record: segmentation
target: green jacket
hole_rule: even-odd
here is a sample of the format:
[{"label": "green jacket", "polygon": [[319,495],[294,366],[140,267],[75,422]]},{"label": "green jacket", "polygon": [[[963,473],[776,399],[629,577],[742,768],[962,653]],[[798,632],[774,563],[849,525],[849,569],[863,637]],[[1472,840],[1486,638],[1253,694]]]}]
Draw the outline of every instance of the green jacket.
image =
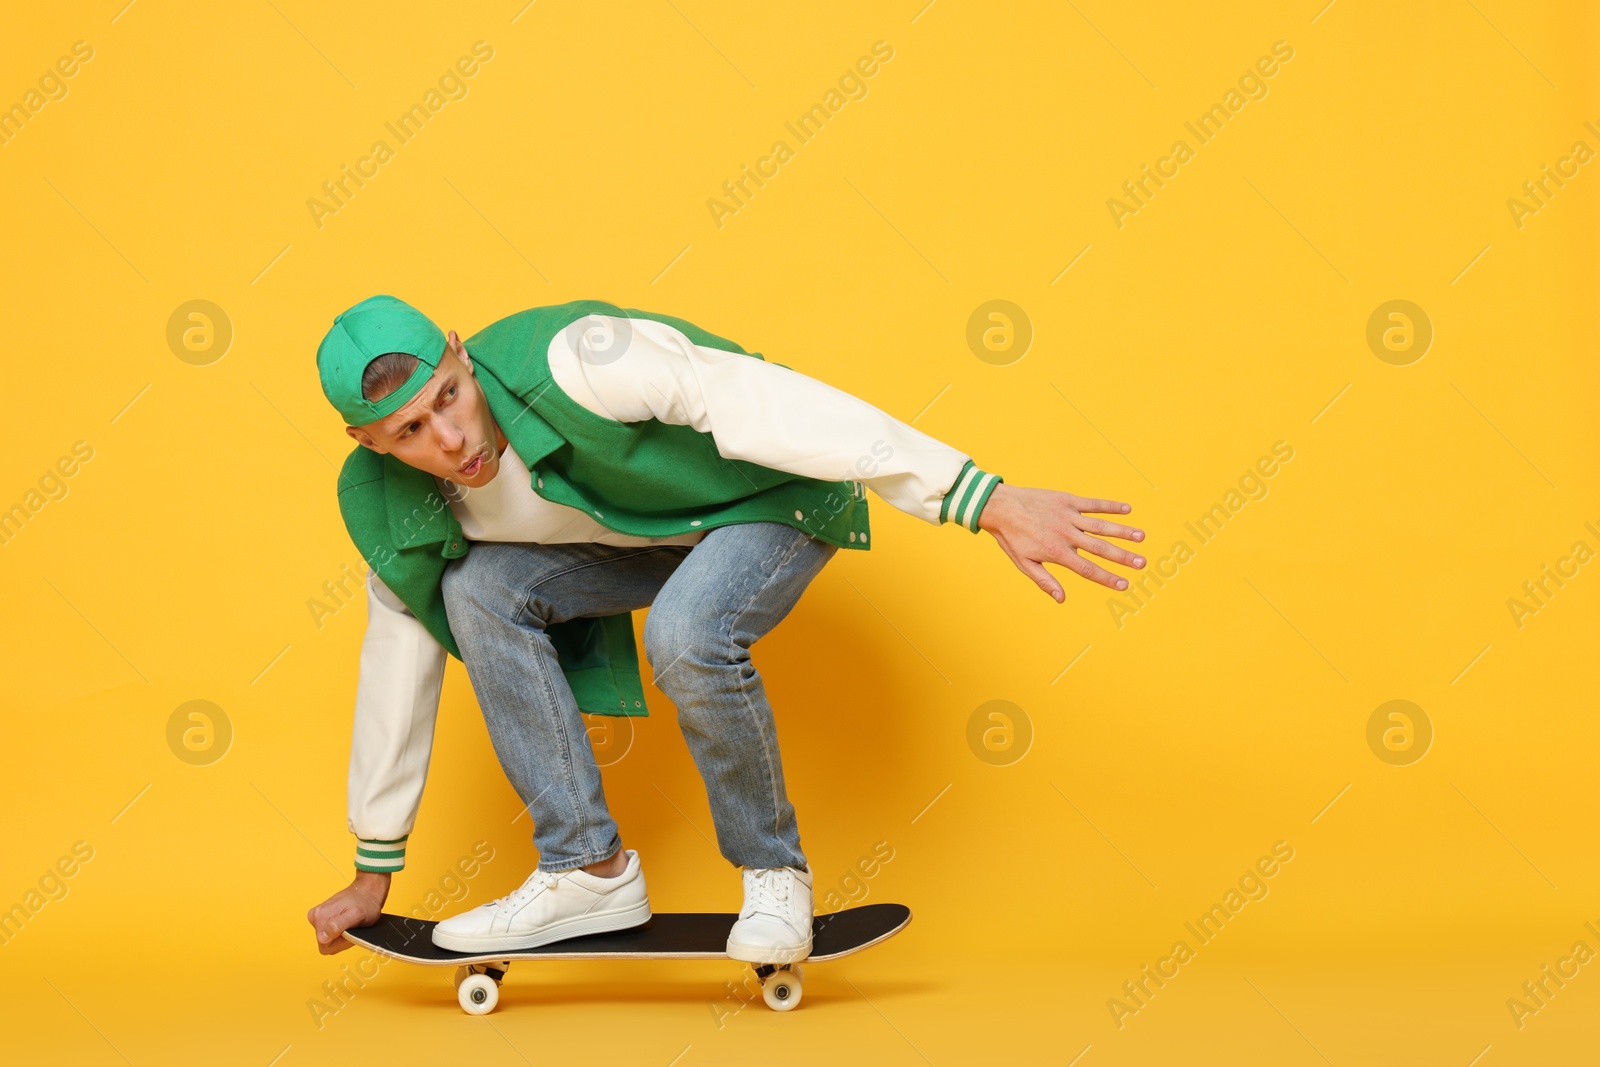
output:
[{"label": "green jacket", "polygon": [[[550,343],[562,329],[588,314],[650,319],[673,325],[697,345],[764,358],[682,320],[590,300],[524,310],[496,322],[464,341],[494,419],[534,477],[534,491],[547,500],[585,510],[608,528],[629,535],[663,537],[751,521],[780,521],[841,548],[867,550],[868,508],[864,488],[855,481],[822,481],[720,456],[710,433],[654,420],[624,423],[598,416],[567,396],[551,378],[547,358]],[[453,657],[462,658],[450,627],[440,584],[447,563],[468,553],[470,544],[431,475],[359,445],[349,454],[338,477],[338,502],[350,538],[378,576]],[[546,628],[581,711],[605,715],[647,715],[630,611],[606,617],[573,619]]]}]

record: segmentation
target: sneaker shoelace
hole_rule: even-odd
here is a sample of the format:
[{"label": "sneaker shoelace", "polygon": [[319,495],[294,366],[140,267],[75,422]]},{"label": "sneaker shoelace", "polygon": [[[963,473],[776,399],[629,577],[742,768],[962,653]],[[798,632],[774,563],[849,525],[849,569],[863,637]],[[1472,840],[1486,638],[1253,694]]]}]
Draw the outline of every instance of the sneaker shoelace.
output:
[{"label": "sneaker shoelace", "polygon": [[782,868],[755,869],[752,873],[752,894],[751,907],[754,912],[772,915],[785,919],[789,918],[789,905],[792,876],[786,876]]},{"label": "sneaker shoelace", "polygon": [[519,908],[538,892],[543,889],[555,889],[559,884],[561,879],[559,874],[536,870],[523,884],[506,895],[491,902],[495,907],[515,909]]}]

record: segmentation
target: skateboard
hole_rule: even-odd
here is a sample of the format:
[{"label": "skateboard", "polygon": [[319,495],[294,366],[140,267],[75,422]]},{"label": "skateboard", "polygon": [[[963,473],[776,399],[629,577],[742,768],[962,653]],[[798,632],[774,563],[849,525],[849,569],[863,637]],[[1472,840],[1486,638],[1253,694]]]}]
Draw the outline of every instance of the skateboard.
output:
[{"label": "skateboard", "polygon": [[[502,980],[512,961],[624,959],[727,959],[726,939],[738,915],[731,913],[657,913],[641,925],[622,930],[574,937],[527,949],[478,954],[456,952],[436,947],[432,941],[433,921],[384,913],[374,925],[344,931],[347,940],[382,954],[414,964],[453,967],[459,1005],[471,1015],[486,1015],[496,1007]],[[812,951],[804,962],[821,962],[851,955],[883,941],[904,929],[912,919],[908,906],[878,902],[814,917]],[[801,1001],[803,968],[800,963],[751,965],[762,985],[764,1003],[776,1011],[793,1010]]]}]

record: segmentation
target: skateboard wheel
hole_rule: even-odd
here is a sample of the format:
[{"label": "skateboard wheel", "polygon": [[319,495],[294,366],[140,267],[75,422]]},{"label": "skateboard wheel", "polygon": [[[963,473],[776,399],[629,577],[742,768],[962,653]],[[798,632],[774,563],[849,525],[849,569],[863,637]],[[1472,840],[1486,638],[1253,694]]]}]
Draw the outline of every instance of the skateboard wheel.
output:
[{"label": "skateboard wheel", "polygon": [[463,978],[457,987],[458,1001],[463,1010],[472,1015],[486,1015],[494,1009],[498,1000],[498,984],[486,974],[472,973]]},{"label": "skateboard wheel", "polygon": [[786,969],[774,973],[763,984],[762,990],[763,998],[768,1007],[777,1011],[788,1011],[798,1006],[802,995],[802,986],[800,975],[795,971]]},{"label": "skateboard wheel", "polygon": [[453,974],[453,985],[458,990],[465,979],[474,973],[471,967],[466,965],[457,966]]}]

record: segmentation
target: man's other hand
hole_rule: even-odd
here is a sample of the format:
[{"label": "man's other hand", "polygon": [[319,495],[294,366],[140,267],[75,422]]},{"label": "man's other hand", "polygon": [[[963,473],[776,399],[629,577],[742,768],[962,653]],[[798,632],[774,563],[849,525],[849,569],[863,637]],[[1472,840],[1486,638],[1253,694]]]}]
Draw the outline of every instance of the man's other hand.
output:
[{"label": "man's other hand", "polygon": [[310,910],[306,916],[316,932],[319,951],[326,956],[354,947],[342,935],[346,929],[371,925],[377,921],[389,891],[391,874],[358,871],[352,884]]},{"label": "man's other hand", "polygon": [[1125,514],[1131,511],[1129,503],[1084,497],[1061,491],[1020,487],[1001,482],[990,496],[978,518],[978,526],[992,534],[1017,567],[1059,603],[1065,601],[1061,585],[1042,565],[1045,561],[1060,564],[1082,577],[1117,590],[1127,589],[1127,581],[1079,554],[1083,549],[1109,561],[1139,569],[1146,565],[1146,558],[1100,539],[1099,535],[1142,542],[1145,531],[1090,516],[1094,513]]}]

